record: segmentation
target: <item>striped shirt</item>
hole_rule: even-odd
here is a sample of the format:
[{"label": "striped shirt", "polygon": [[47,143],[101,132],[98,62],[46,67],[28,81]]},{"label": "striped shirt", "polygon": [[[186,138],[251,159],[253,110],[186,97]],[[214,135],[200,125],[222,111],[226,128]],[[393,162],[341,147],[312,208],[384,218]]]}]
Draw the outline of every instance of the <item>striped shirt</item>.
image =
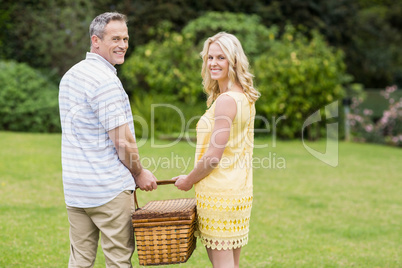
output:
[{"label": "striped shirt", "polygon": [[86,59],[73,66],[62,78],[59,89],[59,105],[62,130],[62,158],[63,182],[65,201],[68,206],[84,208],[95,207],[102,205],[110,201],[123,191],[135,189],[135,182],[130,172],[119,159],[117,152],[107,132],[128,122],[131,131],[134,135],[133,117],[128,97],[117,75],[117,71],[109,62],[99,55],[94,53],[87,53]]}]

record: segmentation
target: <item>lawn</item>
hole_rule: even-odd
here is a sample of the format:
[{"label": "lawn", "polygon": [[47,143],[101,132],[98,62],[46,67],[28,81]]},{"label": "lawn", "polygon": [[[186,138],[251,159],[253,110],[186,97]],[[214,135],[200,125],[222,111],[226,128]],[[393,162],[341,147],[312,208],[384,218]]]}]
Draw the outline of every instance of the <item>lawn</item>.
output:
[{"label": "lawn", "polygon": [[[402,150],[385,146],[340,142],[339,147],[339,166],[332,167],[318,160],[308,153],[301,141],[278,142],[274,144],[270,138],[255,140],[258,147],[254,151],[256,162],[254,173],[254,199],[250,230],[249,244],[242,250],[241,267],[401,267],[402,237],[402,175],[401,170]],[[69,252],[68,223],[63,194],[60,157],[60,134],[32,134],[0,132],[0,267],[67,267]],[[168,179],[189,169],[193,163],[194,146],[186,142],[174,143],[157,140],[148,142],[140,148],[143,164],[151,169],[156,168],[155,174],[160,179]],[[155,192],[139,192],[138,197],[141,206],[150,200],[193,196],[194,192],[182,192],[170,185],[159,187]],[[199,244],[188,263],[168,267],[210,267],[205,249]],[[104,267],[104,257],[100,249],[95,267]],[[325,142],[308,144],[317,150],[325,151]],[[138,267],[137,256],[134,252],[133,265]]]}]

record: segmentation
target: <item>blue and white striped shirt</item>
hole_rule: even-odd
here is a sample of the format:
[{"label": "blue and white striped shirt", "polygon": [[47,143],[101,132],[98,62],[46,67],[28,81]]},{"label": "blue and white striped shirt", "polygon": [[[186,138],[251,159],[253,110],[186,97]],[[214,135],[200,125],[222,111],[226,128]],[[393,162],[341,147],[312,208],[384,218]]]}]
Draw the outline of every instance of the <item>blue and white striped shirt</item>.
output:
[{"label": "blue and white striped shirt", "polygon": [[60,83],[59,98],[59,104],[62,129],[62,157],[63,181],[65,201],[68,206],[84,208],[95,207],[102,205],[110,201],[123,191],[135,189],[135,182],[130,172],[119,159],[117,152],[107,132],[128,122],[131,131],[134,135],[133,117],[128,97],[117,75],[116,69],[109,62],[99,55],[94,53],[87,53],[86,59],[73,66],[63,77]]}]

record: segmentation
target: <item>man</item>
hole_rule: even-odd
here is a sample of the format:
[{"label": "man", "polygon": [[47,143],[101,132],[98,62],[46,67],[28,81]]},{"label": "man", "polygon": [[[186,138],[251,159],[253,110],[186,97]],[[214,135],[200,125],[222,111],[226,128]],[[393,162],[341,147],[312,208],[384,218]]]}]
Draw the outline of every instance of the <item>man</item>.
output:
[{"label": "man", "polygon": [[63,184],[70,228],[70,254],[69,267],[90,267],[94,265],[99,237],[101,232],[101,244],[105,257],[107,267],[131,267],[131,259],[134,249],[134,241],[131,217],[133,206],[132,193],[136,185],[142,190],[150,191],[157,188],[156,179],[150,171],[142,168],[134,136],[134,125],[129,100],[116,73],[114,65],[123,63],[129,39],[125,16],[116,12],[101,14],[92,21],[90,28],[91,48],[85,59],[74,66],[64,75],[60,83],[59,101],[62,130],[62,152]]}]

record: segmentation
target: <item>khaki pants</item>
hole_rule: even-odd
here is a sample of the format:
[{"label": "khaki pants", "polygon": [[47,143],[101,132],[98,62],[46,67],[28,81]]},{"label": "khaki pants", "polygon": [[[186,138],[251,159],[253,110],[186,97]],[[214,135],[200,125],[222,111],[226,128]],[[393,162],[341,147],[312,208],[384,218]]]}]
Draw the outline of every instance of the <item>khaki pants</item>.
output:
[{"label": "khaki pants", "polygon": [[93,267],[96,256],[99,238],[99,231],[101,234],[101,244],[104,255],[105,255],[106,267],[132,267],[131,262],[131,258],[134,251],[134,236],[131,218],[131,215],[134,210],[133,197],[131,191],[124,191],[110,202],[99,207],[91,208],[79,208],[67,206],[67,211],[70,224],[70,253],[69,268],[88,267]]}]

